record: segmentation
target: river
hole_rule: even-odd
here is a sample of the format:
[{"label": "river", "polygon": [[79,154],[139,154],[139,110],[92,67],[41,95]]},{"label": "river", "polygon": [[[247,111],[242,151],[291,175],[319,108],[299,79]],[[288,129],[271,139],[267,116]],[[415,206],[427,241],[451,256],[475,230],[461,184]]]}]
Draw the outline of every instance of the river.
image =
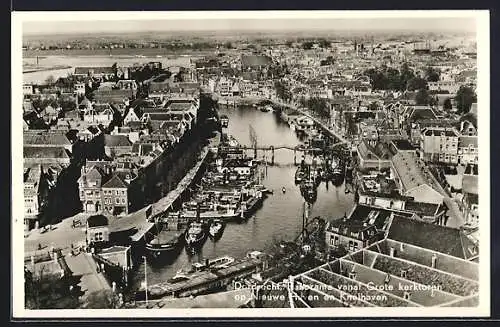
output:
[{"label": "river", "polygon": [[[302,221],[302,205],[303,201],[298,187],[294,183],[295,168],[293,164],[293,151],[287,150],[276,150],[275,155],[276,166],[267,166],[267,174],[261,182],[267,187],[274,190],[274,194],[269,196],[258,211],[243,224],[231,223],[227,225],[221,239],[214,243],[208,238],[200,253],[194,256],[189,256],[184,249],[173,263],[160,267],[148,264],[147,271],[148,285],[162,282],[171,277],[181,268],[190,262],[227,255],[237,258],[243,256],[252,249],[258,250],[263,248],[275,238],[291,240],[300,232]],[[229,118],[229,126],[227,130],[243,145],[250,145],[250,138],[249,125],[253,126],[258,138],[258,143],[262,145],[297,145],[301,142],[286,123],[282,122],[272,113],[267,113],[251,108],[227,108],[221,107],[220,114],[226,114]],[[312,208],[311,217],[319,216],[329,218],[340,218],[353,207],[354,199],[352,193],[345,194],[343,185],[336,187],[323,183],[318,186],[318,197]],[[139,287],[144,278],[144,265],[141,263],[133,279],[133,288]],[[281,192],[282,187],[286,187],[286,194]]]},{"label": "river", "polygon": [[[23,82],[28,83],[43,84],[48,77],[53,76],[56,80],[60,77],[65,77],[70,73],[74,73],[74,68],[79,66],[86,67],[112,66],[115,62],[119,66],[130,66],[136,63],[145,63],[153,61],[162,62],[163,67],[171,67],[178,66],[189,67],[191,58],[197,58],[179,55],[173,56],[151,57],[136,57],[131,55],[107,56],[81,56],[53,56],[39,57],[39,63],[40,67],[53,67],[59,65],[71,66],[71,68],[37,71],[38,72],[23,73]],[[36,58],[23,58],[23,64],[30,65],[36,65]]]}]

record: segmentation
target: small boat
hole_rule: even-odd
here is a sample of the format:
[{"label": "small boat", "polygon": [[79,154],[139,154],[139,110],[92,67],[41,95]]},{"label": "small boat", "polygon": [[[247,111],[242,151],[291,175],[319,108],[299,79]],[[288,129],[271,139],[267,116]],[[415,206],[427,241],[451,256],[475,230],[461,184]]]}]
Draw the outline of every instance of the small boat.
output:
[{"label": "small boat", "polygon": [[215,220],[211,221],[209,228],[209,236],[214,239],[217,239],[221,237],[224,230],[225,225],[223,221],[220,219],[213,219]]},{"label": "small boat", "polygon": [[197,276],[201,273],[210,269],[220,269],[225,268],[231,265],[236,260],[232,257],[228,256],[224,256],[213,259],[207,259],[203,262],[195,262],[188,266],[180,269],[172,279],[172,281],[187,280]]},{"label": "small boat", "polygon": [[273,112],[274,110],[272,106],[268,105],[260,107],[260,111],[265,112]]},{"label": "small boat", "polygon": [[302,183],[300,187],[301,193],[305,200],[309,203],[313,203],[316,201],[317,197],[317,191],[315,183],[312,181],[309,181]]},{"label": "small boat", "polygon": [[205,227],[203,223],[199,222],[192,222],[189,227],[185,235],[185,238],[186,246],[192,248],[202,246],[205,241],[207,237],[207,233],[205,231]]},{"label": "small boat", "polygon": [[296,172],[295,175],[295,183],[298,184],[302,182],[305,179],[306,175],[302,168],[303,167],[299,167]]},{"label": "small boat", "polygon": [[220,117],[221,125],[223,128],[227,128],[229,123],[229,119],[227,115],[221,115]]}]

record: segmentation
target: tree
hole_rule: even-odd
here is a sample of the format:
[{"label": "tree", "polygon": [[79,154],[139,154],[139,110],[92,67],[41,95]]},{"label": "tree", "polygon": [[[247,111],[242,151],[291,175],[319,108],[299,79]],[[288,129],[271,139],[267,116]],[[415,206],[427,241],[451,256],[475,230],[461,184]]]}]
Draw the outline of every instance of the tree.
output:
[{"label": "tree", "polygon": [[224,45],[224,47],[228,49],[232,49],[233,47],[231,42],[229,41],[227,41]]},{"label": "tree", "polygon": [[418,77],[414,77],[408,81],[407,89],[410,91],[420,90],[427,89],[427,82],[425,79]]},{"label": "tree", "polygon": [[430,97],[428,91],[425,89],[420,89],[417,93],[415,99],[417,105],[430,105]]},{"label": "tree", "polygon": [[288,48],[292,48],[293,42],[294,41],[288,40],[285,42],[285,44],[287,47]]},{"label": "tree", "polygon": [[427,81],[432,82],[436,82],[440,80],[440,71],[431,67],[427,67],[426,71],[425,72],[425,77]]},{"label": "tree", "polygon": [[449,98],[445,99],[445,100],[443,104],[443,109],[446,110],[451,110],[452,108],[452,103],[450,98]]},{"label": "tree", "polygon": [[45,80],[45,84],[50,85],[51,85],[55,83],[55,79],[53,75],[49,75]]},{"label": "tree", "polygon": [[102,290],[100,291],[96,291],[89,294],[86,299],[85,308],[90,309],[116,309],[120,307],[120,303],[119,296],[111,290]]},{"label": "tree", "polygon": [[314,44],[314,43],[310,41],[307,41],[302,43],[302,47],[304,50],[308,50],[312,49],[312,48]]},{"label": "tree", "polygon": [[465,86],[461,86],[457,92],[455,98],[457,105],[458,111],[463,114],[468,113],[470,109],[472,104],[473,103],[477,101],[477,96],[473,89],[471,87]]}]

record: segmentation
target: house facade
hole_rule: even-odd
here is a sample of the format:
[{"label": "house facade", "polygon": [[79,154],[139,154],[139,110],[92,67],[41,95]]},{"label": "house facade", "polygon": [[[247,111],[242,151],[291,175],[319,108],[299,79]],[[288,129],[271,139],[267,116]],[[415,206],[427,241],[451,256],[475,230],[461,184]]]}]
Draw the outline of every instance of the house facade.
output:
[{"label": "house facade", "polygon": [[458,152],[459,132],[454,128],[449,128],[431,127],[423,130],[421,136],[420,148],[421,150],[421,158],[427,161],[448,163],[452,163],[456,164],[458,161]]}]

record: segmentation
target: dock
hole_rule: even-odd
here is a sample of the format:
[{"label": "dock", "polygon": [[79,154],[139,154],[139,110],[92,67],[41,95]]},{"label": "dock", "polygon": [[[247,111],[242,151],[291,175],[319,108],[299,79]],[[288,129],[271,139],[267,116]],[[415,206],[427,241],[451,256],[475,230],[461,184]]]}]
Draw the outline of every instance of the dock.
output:
[{"label": "dock", "polygon": [[188,280],[176,282],[165,282],[154,285],[148,286],[148,294],[151,299],[158,299],[164,297],[183,297],[195,295],[226,286],[228,286],[233,279],[247,277],[258,271],[262,265],[262,261],[257,259],[246,258],[235,262],[226,268],[212,269],[194,277]]},{"label": "dock", "polygon": [[130,237],[132,242],[138,242],[153,228],[154,222],[149,221],[153,218],[169,210],[174,202],[181,196],[192,183],[208,156],[210,152],[210,148],[219,144],[221,135],[217,134],[215,138],[211,139],[209,144],[204,147],[200,155],[201,157],[197,163],[183,178],[178,184],[176,188],[158,201],[140,210],[122,218],[116,219],[116,226],[115,231],[129,229],[136,226],[137,232]]}]

